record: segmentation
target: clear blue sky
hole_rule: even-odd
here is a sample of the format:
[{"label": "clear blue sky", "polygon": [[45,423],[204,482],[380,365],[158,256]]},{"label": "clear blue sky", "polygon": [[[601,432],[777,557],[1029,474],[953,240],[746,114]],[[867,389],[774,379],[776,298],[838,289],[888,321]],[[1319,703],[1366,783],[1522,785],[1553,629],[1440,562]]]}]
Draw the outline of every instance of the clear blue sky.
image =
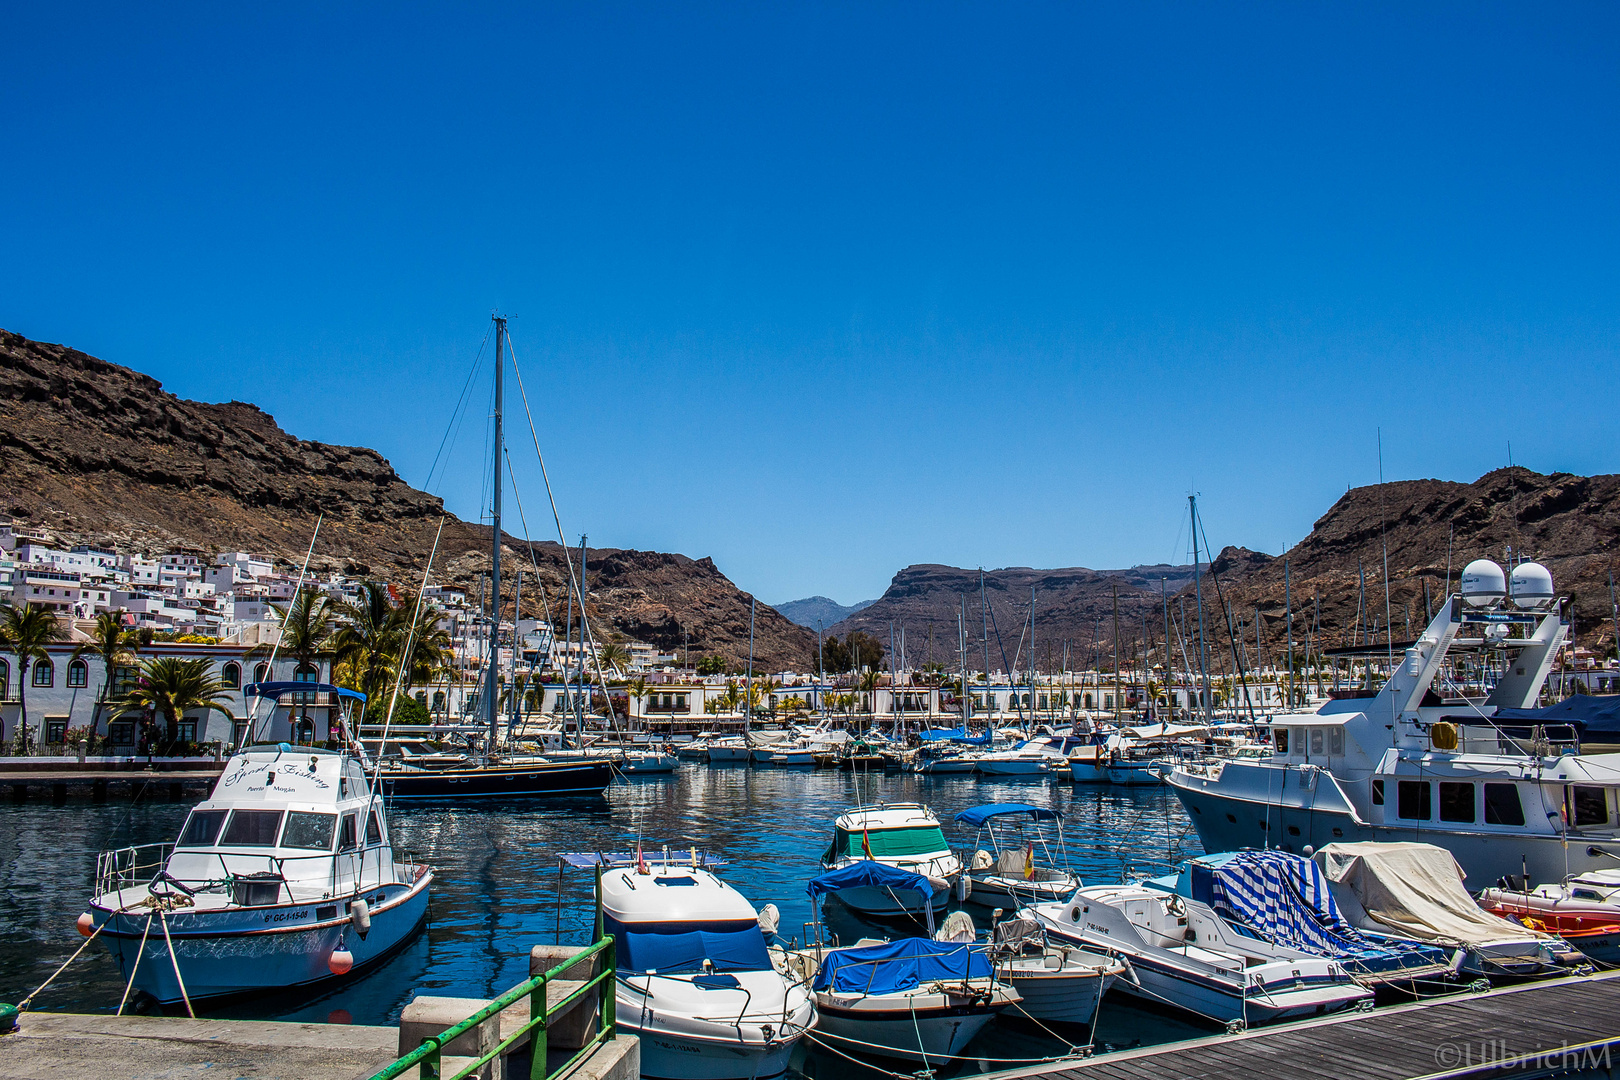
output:
[{"label": "clear blue sky", "polygon": [[[1211,540],[1276,551],[1300,538],[1346,486],[1377,480],[1376,429],[1383,428],[1386,475],[1470,480],[1513,459],[1543,472],[1620,470],[1614,399],[1620,349],[1620,9],[1611,4],[651,5],[639,7],[12,5],[3,19],[0,326],[144,370],[186,398],[254,400],[302,438],[374,446],[420,486],[493,308],[509,313],[570,539],[712,556],[735,581],[771,602],[822,592],[846,603],[878,594],[909,563],[1104,567],[1185,558],[1184,496],[1200,490]],[[479,514],[483,390],[440,492],[465,517]],[[543,496],[522,426],[510,439],[535,533]]]}]

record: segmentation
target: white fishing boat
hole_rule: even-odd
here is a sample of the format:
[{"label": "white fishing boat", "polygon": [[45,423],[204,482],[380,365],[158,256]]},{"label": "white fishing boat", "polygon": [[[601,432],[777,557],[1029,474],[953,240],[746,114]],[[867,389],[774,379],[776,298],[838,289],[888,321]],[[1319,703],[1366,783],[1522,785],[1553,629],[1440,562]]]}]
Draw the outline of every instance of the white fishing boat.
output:
[{"label": "white fishing boat", "polygon": [[975,757],[976,771],[983,775],[999,777],[1042,777],[1047,776],[1053,757],[1039,748],[1032,747],[1027,743],[1020,743],[1005,750],[982,753]]},{"label": "white fishing boat", "polygon": [[618,970],[616,1016],[619,1027],[641,1039],[641,1075],[666,1080],[762,1080],[785,1072],[794,1047],[816,1020],[811,995],[803,983],[789,978],[774,965],[757,912],[749,901],[694,857],[689,864],[670,861],[667,849],[658,857],[562,856],[573,865],[604,865],[599,900],[605,933],[614,935]]},{"label": "white fishing boat", "polygon": [[1051,943],[1065,942],[1113,953],[1129,962],[1130,970],[1114,984],[1117,990],[1153,1003],[1171,1005],[1214,1022],[1252,1026],[1290,1018],[1323,1015],[1373,998],[1372,992],[1357,984],[1341,963],[1270,945],[1235,930],[1205,904],[1154,888],[1130,884],[1084,887],[1064,901],[1027,906],[1019,914],[1039,922]]},{"label": "white fishing boat", "polygon": [[854,910],[876,916],[921,915],[943,908],[949,901],[951,890],[963,867],[944,837],[938,818],[926,807],[915,802],[855,807],[835,819],[832,841],[820,860],[824,870],[837,870],[869,861],[927,878],[930,891],[926,896],[908,887],[896,889],[884,883],[847,885],[838,892],[839,899]]},{"label": "white fishing boat", "polygon": [[[317,984],[369,967],[403,944],[424,922],[433,874],[427,867],[393,852],[385,807],[357,758],[348,752],[282,743],[252,746],[230,757],[209,798],[194,806],[174,842],[106,851],[99,856],[95,892],[80,928],[100,934],[125,980],[164,1004]],[[264,696],[282,692],[323,693],[363,702],[363,695],[326,684],[274,683],[255,687]]]},{"label": "white fishing boat", "polygon": [[618,763],[619,770],[628,775],[669,774],[673,772],[679,762],[679,757],[674,753],[662,749],[627,749]]},{"label": "white fishing boat", "polygon": [[967,861],[970,880],[969,896],[977,903],[988,906],[1005,903],[1011,909],[1023,904],[1060,900],[1072,894],[1082,883],[1078,875],[1067,868],[1060,813],[1023,802],[978,806],[957,813],[955,822],[974,827],[976,832]]}]

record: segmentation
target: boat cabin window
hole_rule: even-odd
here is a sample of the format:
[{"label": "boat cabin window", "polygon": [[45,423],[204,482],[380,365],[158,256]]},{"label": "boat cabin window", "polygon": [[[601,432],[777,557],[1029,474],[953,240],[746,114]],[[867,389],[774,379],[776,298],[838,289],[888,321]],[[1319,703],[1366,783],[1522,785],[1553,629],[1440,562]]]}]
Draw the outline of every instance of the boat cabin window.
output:
[{"label": "boat cabin window", "polygon": [[326,851],[330,851],[337,815],[323,813],[290,811],[282,838],[282,847],[299,848]]},{"label": "boat cabin window", "polygon": [[1384,805],[1384,780],[1380,779],[1373,779],[1371,786],[1371,800],[1374,805]]},{"label": "boat cabin window", "polygon": [[1432,815],[1432,787],[1427,781],[1399,781],[1397,815],[1401,818],[1419,820],[1429,820]]},{"label": "boat cabin window", "polygon": [[1322,728],[1310,728],[1310,753],[1317,755],[1324,753],[1324,734]]},{"label": "boat cabin window", "polygon": [[1329,740],[1329,754],[1335,756],[1342,756],[1345,752],[1345,737],[1344,728],[1335,726],[1328,730]]},{"label": "boat cabin window", "polygon": [[220,842],[222,846],[257,846],[274,847],[283,815],[283,811],[251,810],[235,810]]},{"label": "boat cabin window", "polygon": [[226,810],[199,810],[191,813],[176,843],[177,847],[208,847],[214,844],[227,814]]},{"label": "boat cabin window", "polygon": [[1587,889],[1575,888],[1571,890],[1571,896],[1573,899],[1594,901],[1602,901],[1606,898],[1600,893],[1595,890]]},{"label": "boat cabin window", "polygon": [[1485,783],[1484,788],[1485,810],[1485,824],[1520,826],[1525,825],[1525,817],[1516,784],[1508,783]]},{"label": "boat cabin window", "polygon": [[357,813],[350,812],[343,815],[340,835],[339,846],[340,851],[354,849],[357,845]]},{"label": "boat cabin window", "polygon": [[835,830],[835,854],[858,858],[864,858],[863,837],[869,844],[873,857],[890,857],[931,854],[949,850],[949,845],[945,840],[939,825],[861,831]]},{"label": "boat cabin window", "polygon": [[382,844],[382,833],[380,823],[376,811],[369,812],[366,833],[366,841],[368,845]]},{"label": "boat cabin window", "polygon": [[1289,751],[1289,729],[1285,727],[1274,728],[1276,752],[1279,755],[1287,755]]},{"label": "boat cabin window", "polygon": [[1601,825],[1609,823],[1609,816],[1605,789],[1601,787],[1573,786],[1574,825],[1578,826]]},{"label": "boat cabin window", "polygon": [[1445,822],[1472,823],[1476,821],[1475,790],[1472,782],[1440,782],[1440,819]]}]

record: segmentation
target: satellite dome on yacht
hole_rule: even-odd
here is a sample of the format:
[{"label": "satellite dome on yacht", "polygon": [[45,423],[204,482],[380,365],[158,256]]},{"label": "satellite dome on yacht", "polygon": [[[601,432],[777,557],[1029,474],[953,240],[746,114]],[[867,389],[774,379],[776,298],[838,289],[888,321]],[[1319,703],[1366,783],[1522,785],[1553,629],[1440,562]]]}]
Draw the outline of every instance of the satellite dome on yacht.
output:
[{"label": "satellite dome on yacht", "polygon": [[1464,601],[1472,607],[1489,607],[1501,601],[1506,595],[1506,578],[1502,567],[1493,561],[1486,559],[1478,559],[1471,562],[1464,568],[1461,578],[1461,594]]},{"label": "satellite dome on yacht", "polygon": [[1514,567],[1509,578],[1510,595],[1514,605],[1522,609],[1540,609],[1551,603],[1555,597],[1553,580],[1550,571],[1540,563],[1531,561],[1522,563]]}]

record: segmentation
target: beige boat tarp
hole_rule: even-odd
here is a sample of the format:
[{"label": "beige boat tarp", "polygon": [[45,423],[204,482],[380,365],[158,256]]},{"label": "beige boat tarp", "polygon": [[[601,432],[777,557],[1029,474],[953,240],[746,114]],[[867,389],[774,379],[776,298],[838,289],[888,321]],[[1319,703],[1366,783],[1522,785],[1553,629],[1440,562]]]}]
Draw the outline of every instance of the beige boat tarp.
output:
[{"label": "beige boat tarp", "polygon": [[1364,928],[1443,946],[1487,946],[1526,942],[1530,939],[1555,940],[1481,910],[1463,886],[1463,872],[1451,853],[1431,844],[1364,842],[1326,845],[1312,857],[1334,886],[1335,895],[1348,920]]}]

